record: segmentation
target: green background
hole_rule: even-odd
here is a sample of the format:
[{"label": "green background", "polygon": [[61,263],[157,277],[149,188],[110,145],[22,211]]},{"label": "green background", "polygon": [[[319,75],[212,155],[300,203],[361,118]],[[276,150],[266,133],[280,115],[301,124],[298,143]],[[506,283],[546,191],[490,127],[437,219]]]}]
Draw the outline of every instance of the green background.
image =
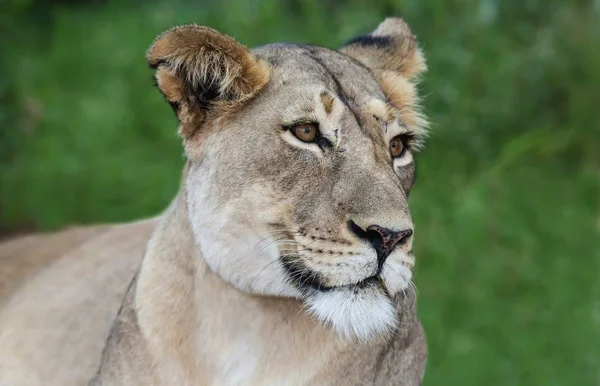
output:
[{"label": "green background", "polygon": [[173,114],[154,87],[143,55],[156,34],[176,24],[195,22],[216,28],[251,46],[277,41],[312,43],[334,47],[355,36],[372,30],[386,16],[401,15],[409,22],[427,54],[430,70],[421,86],[433,131],[427,148],[417,158],[418,179],[411,199],[417,230],[417,262],[416,283],[419,290],[419,311],[427,332],[430,352],[425,385],[600,385],[600,35],[600,2],[594,1],[527,0],[521,1],[478,0],[294,1],[67,1],[57,2],[14,0],[3,3],[0,20],[0,225],[5,232],[36,229],[49,230],[70,224],[129,220],[159,213],[177,191],[183,158]]}]

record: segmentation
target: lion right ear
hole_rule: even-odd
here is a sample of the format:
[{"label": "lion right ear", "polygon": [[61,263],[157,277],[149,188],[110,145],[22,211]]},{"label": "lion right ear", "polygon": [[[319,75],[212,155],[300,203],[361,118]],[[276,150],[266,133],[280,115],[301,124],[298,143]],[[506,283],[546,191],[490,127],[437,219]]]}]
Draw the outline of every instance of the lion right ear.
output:
[{"label": "lion right ear", "polygon": [[180,120],[180,134],[185,140],[196,134],[207,121],[222,115],[251,98],[268,82],[269,70],[267,65],[253,56],[248,49],[233,39],[208,27],[193,25],[172,28],[159,35],[147,53],[147,60],[151,68],[155,70],[155,77],[158,88],[172,107]]},{"label": "lion right ear", "polygon": [[391,71],[411,81],[426,71],[425,59],[409,26],[400,18],[387,18],[370,34],[357,37],[348,42],[340,50],[362,63],[367,67],[376,72]]},{"label": "lion right ear", "polygon": [[423,132],[427,126],[427,120],[420,110],[420,99],[417,92],[416,84],[420,77],[427,69],[423,53],[419,47],[416,38],[407,24],[400,18],[386,18],[373,32],[353,39],[344,45],[339,51],[359,61],[373,72],[382,90],[387,97],[390,103],[397,107],[401,112],[403,122],[415,132]]}]

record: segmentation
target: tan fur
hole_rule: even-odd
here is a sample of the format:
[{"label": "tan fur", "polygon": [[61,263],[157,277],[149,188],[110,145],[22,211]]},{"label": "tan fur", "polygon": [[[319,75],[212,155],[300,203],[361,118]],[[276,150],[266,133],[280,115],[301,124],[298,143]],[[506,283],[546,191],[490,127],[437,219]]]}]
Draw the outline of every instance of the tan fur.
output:
[{"label": "tan fur", "polygon": [[269,79],[269,70],[265,63],[259,61],[243,46],[232,39],[208,27],[191,25],[173,28],[160,35],[148,51],[147,59],[151,67],[158,69],[155,76],[159,88],[169,102],[178,104],[181,109],[178,114],[181,124],[180,133],[185,139],[195,134],[205,121],[205,109],[198,109],[196,98],[199,88],[208,88],[215,87],[218,95],[213,102],[212,116],[224,116],[230,109],[240,106],[243,101],[252,97]]},{"label": "tan fur", "polygon": [[0,264],[5,268],[0,271],[0,307],[20,285],[53,262],[75,246],[93,237],[106,230],[107,226],[94,226],[84,228],[80,227],[67,229],[53,234],[43,235],[44,234],[22,236],[12,240],[0,243]]},{"label": "tan fur", "polygon": [[[220,384],[218,378],[223,375],[218,369],[220,361],[241,355],[240,360],[251,361],[243,350],[236,354],[241,336],[258,351],[270,351],[257,366],[264,369],[258,378],[245,379],[246,383],[255,385],[278,384],[301,363],[308,364],[306,376],[308,380],[319,367],[320,362],[335,354],[338,344],[331,331],[319,325],[306,314],[299,313],[301,304],[294,300],[279,300],[275,298],[248,297],[240,293],[212,274],[198,257],[191,259],[188,254],[196,254],[190,229],[186,226],[185,201],[180,197],[165,216],[164,221],[150,243],[150,250],[158,252],[148,254],[137,285],[136,302],[141,332],[155,356],[173,358],[178,365],[167,363],[160,367],[159,372],[169,375],[162,381],[166,384],[176,380],[180,384],[187,384],[192,379],[201,379],[208,384]],[[151,248],[155,244],[177,244],[181,249],[181,254],[165,256],[158,248]],[[199,350],[195,347],[194,342],[203,342]],[[197,368],[198,355],[203,366]],[[268,342],[277,342],[273,347]],[[265,344],[253,344],[260,341]]]},{"label": "tan fur", "polygon": [[417,93],[415,85],[402,76],[392,71],[377,71],[376,75],[382,89],[390,103],[397,108],[402,115],[402,122],[414,132],[420,133],[424,138],[426,134],[426,130],[428,123],[420,108],[420,99]]},{"label": "tan fur", "polygon": [[[76,228],[49,235],[28,236],[27,248],[21,247],[26,239],[21,238],[0,245],[0,272],[11,275],[13,281],[19,281],[19,287],[4,287],[1,297],[0,322],[0,385],[85,385],[97,369],[107,335],[131,278],[139,266],[146,241],[154,225],[153,220],[124,225],[83,228]],[[14,271],[25,261],[35,262],[27,273]],[[52,256],[50,261],[39,258]]]},{"label": "tan fur", "polygon": [[388,18],[382,23],[368,36],[386,38],[390,39],[395,55],[391,55],[385,51],[373,46],[358,44],[350,44],[343,48],[342,51],[360,61],[370,68],[380,70],[388,70],[396,72],[400,74],[408,79],[412,80],[427,70],[423,53],[417,44],[416,39],[409,27],[402,19],[394,18]]},{"label": "tan fur", "polygon": [[[363,233],[373,225],[395,232],[413,229],[407,198],[414,179],[413,143],[402,159],[391,159],[388,141],[401,134],[410,134],[418,141],[424,136],[413,79],[424,68],[414,42],[405,22],[388,18],[372,35],[394,35],[394,39],[347,46],[339,52],[316,46],[272,45],[250,50],[207,26],[175,27],[157,38],[146,58],[155,71],[158,87],[177,113],[187,158],[179,193],[160,218],[129,224],[70,229],[53,235],[36,235],[0,243],[0,386],[73,385],[178,385],[420,385],[423,376],[427,352],[423,330],[417,317],[411,279],[415,259],[410,236],[381,261]],[[302,142],[289,129],[298,123],[314,122],[319,129],[320,143]]]},{"label": "tan fur", "polygon": [[330,114],[332,112],[334,101],[335,101],[333,97],[329,94],[325,92],[321,93],[320,97],[326,114]]}]

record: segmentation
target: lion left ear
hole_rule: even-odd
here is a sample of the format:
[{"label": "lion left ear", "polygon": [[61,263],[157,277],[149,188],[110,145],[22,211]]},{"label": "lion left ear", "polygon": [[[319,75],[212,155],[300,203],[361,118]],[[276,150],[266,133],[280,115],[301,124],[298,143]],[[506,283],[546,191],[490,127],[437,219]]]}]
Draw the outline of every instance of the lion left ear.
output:
[{"label": "lion left ear", "polygon": [[159,36],[147,52],[147,60],[151,68],[155,70],[155,77],[158,88],[172,107],[180,120],[180,135],[186,140],[199,133],[205,133],[206,122],[221,116],[255,95],[269,80],[269,69],[267,65],[253,56],[247,48],[228,36],[208,27],[195,25],[187,25],[170,29]]},{"label": "lion left ear", "polygon": [[403,76],[409,80],[413,80],[427,69],[423,53],[418,46],[416,39],[409,27],[401,18],[386,18],[374,31],[369,34],[357,37],[346,43],[339,51],[354,58],[372,70],[391,71]]}]

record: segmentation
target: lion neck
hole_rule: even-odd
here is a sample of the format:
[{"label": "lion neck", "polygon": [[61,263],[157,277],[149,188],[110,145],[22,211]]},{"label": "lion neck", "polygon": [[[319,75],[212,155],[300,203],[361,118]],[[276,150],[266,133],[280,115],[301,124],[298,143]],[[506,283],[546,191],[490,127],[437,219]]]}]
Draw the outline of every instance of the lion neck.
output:
[{"label": "lion neck", "polygon": [[327,328],[317,323],[302,309],[302,305],[298,300],[250,295],[236,289],[216,275],[207,266],[192,235],[184,189],[163,215],[149,243],[137,281],[135,296],[135,307],[141,334],[162,375],[167,379],[193,380],[202,380],[216,384],[237,384],[241,380],[252,380],[259,384],[290,380],[290,376],[307,380],[323,370],[339,354],[349,348],[349,343],[343,342]]}]

